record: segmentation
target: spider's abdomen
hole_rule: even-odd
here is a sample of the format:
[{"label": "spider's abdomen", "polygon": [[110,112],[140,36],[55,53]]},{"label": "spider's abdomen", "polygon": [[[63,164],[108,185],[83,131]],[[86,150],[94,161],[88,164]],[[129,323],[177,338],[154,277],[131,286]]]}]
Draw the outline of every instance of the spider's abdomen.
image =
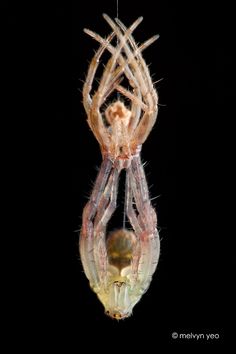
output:
[{"label": "spider's abdomen", "polygon": [[111,235],[108,236],[107,243],[107,249],[108,261],[110,265],[114,266],[119,269],[120,273],[123,268],[127,267],[131,264],[134,247],[136,244],[136,238],[133,232],[125,229],[115,230]]}]

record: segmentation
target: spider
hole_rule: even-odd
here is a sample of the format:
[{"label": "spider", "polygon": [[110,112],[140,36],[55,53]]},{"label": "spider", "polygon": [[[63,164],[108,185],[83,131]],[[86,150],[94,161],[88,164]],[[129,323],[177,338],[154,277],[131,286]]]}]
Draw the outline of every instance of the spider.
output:
[{"label": "spider", "polygon": [[[83,90],[83,102],[88,119],[88,123],[100,146],[103,160],[90,198],[83,211],[80,241],[80,254],[84,270],[91,287],[105,307],[105,313],[109,316],[119,320],[130,316],[134,307],[148,288],[158,263],[160,247],[156,213],[151,204],[145,175],[140,156],[141,147],[147,138],[156,120],[158,109],[158,96],[152,82],[148,68],[142,56],[141,52],[156,40],[159,36],[154,36],[138,47],[131,33],[142,22],[142,17],[138,18],[128,29],[117,17],[114,21],[106,14],[102,15],[113,31],[106,39],[87,29],[83,30],[101,44],[91,61]],[[119,177],[122,170],[126,171],[125,194],[125,214],[132,228],[131,230],[124,228],[114,231],[107,235],[107,225],[116,209]],[[102,54],[106,49],[111,55],[104,68],[97,90],[91,95],[92,86]],[[107,105],[104,113],[101,108],[114,91],[129,99],[131,107],[129,107],[120,99]],[[121,82],[124,76],[128,81],[132,91],[121,86]],[[116,39],[116,45],[112,44]]]}]

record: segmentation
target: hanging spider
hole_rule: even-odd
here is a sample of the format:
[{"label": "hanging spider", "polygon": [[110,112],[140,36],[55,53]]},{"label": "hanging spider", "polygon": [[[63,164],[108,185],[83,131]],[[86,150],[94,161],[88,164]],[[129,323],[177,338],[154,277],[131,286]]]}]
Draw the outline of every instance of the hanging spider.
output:
[{"label": "hanging spider", "polygon": [[[83,101],[88,119],[88,123],[100,146],[103,159],[91,196],[83,211],[82,226],[80,238],[80,251],[83,267],[91,287],[105,307],[105,313],[114,319],[120,319],[130,316],[133,308],[148,288],[157,265],[160,251],[160,243],[157,228],[157,219],[156,214],[151,204],[145,175],[140,156],[141,147],[147,138],[156,120],[158,109],[158,96],[152,82],[148,68],[142,56],[141,52],[156,40],[159,36],[154,36],[138,47],[131,33],[143,21],[141,16],[128,28],[118,19],[113,20],[104,14],[104,18],[112,29],[112,33],[105,39],[87,29],[83,30],[101,44],[91,61],[83,90]],[[125,191],[125,214],[133,230],[124,228],[113,232],[106,236],[107,225],[116,207],[119,177],[121,170],[125,170],[126,174]],[[104,68],[99,85],[95,93],[91,95],[92,86],[102,54],[106,49],[111,55]],[[119,99],[108,105],[103,115],[102,107],[110,95],[117,91],[130,100],[131,104],[130,109]],[[124,76],[128,81],[132,91],[120,85]],[[117,45],[113,45],[115,39]]]}]

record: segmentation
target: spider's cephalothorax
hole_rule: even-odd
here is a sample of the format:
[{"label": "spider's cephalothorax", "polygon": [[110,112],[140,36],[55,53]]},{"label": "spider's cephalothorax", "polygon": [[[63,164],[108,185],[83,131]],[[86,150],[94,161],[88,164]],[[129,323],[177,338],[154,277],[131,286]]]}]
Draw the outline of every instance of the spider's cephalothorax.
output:
[{"label": "spider's cephalothorax", "polygon": [[131,151],[130,141],[129,139],[128,130],[132,114],[130,110],[125,107],[124,103],[118,100],[114,103],[108,106],[105,112],[105,116],[107,120],[110,125],[110,130],[109,139],[110,141],[109,146],[109,150],[108,155],[114,157],[114,160],[125,159],[129,161],[131,156],[132,156]]},{"label": "spider's cephalothorax", "polygon": [[[131,34],[143,18],[138,19],[127,29],[119,19],[114,21],[106,15],[103,16],[112,28],[112,32],[106,40],[88,29],[84,31],[100,43],[100,47],[92,59],[84,86],[83,93],[84,106],[88,117],[88,123],[100,145],[103,157],[103,161],[90,198],[83,211],[83,220],[80,241],[80,252],[84,270],[92,288],[105,307],[106,314],[113,318],[118,319],[128,317],[132,312],[133,307],[139,300],[148,287],[158,262],[160,246],[156,214],[151,204],[145,175],[140,156],[141,147],[149,134],[156,120],[158,108],[158,96],[152,82],[148,68],[141,54],[144,49],[158,38],[156,35],[138,47]],[[107,225],[116,207],[119,176],[122,169],[126,171],[125,206],[125,214],[133,230],[122,229],[115,231],[106,237],[106,231]],[[109,51],[111,56],[104,69],[97,91],[91,96],[92,84],[102,55],[105,49]],[[117,92],[130,100],[131,108],[127,107],[121,99],[109,104],[106,101],[111,93]],[[131,91],[120,85],[124,76],[128,80]],[[100,111],[105,102],[107,106],[105,113]],[[116,36],[116,46],[111,44]]]}]

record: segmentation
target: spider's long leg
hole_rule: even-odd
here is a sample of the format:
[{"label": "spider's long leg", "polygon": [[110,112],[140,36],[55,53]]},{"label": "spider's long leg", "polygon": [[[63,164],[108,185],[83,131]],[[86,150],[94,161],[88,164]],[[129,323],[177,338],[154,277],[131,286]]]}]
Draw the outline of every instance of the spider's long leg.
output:
[{"label": "spider's long leg", "polygon": [[[124,50],[127,56],[130,63],[135,71],[135,75],[139,83],[143,98],[145,102],[149,108],[144,114],[135,131],[133,139],[133,145],[141,145],[145,141],[151,130],[155,122],[157,114],[157,95],[155,90],[152,85],[152,89],[148,88],[142,73],[142,68],[139,63],[135,60],[133,60],[133,54],[130,49],[127,43],[125,41],[124,46]],[[104,17],[118,37],[121,42],[126,34],[127,36],[127,30],[123,36],[119,28],[108,16],[104,16]]]},{"label": "spider's long leg", "polygon": [[137,188],[136,195],[135,199],[139,214],[138,219],[140,224],[144,225],[144,229],[140,236],[141,252],[138,273],[139,274],[138,278],[142,285],[144,291],[148,286],[151,280],[152,275],[155,271],[159,256],[160,248],[160,244],[158,232],[156,227],[157,223],[155,211],[152,207],[148,194],[148,189],[146,180],[142,164],[139,156],[135,156],[132,160],[131,165],[132,172],[131,177],[132,188],[134,192],[134,186],[138,187]]},{"label": "spider's long leg", "polygon": [[119,172],[114,166],[109,178],[108,182],[100,200],[94,222],[94,255],[95,265],[98,270],[98,273],[103,285],[106,281],[107,267],[108,263],[107,259],[106,242],[106,226],[116,208],[117,193]]},{"label": "spider's long leg", "polygon": [[[103,39],[103,42],[95,54],[90,64],[87,75],[87,78],[84,84],[83,89],[83,98],[84,106],[87,114],[88,116],[91,108],[92,99],[90,95],[90,93],[95,74],[97,70],[99,64],[99,60],[103,53],[105,49],[106,49],[110,42],[113,38],[115,34],[114,35],[114,32],[109,35],[107,39]],[[96,33],[91,34],[89,30],[85,29],[84,28],[85,33],[87,33],[91,36],[96,39]]]},{"label": "spider's long leg", "polygon": [[[145,226],[145,222],[142,217],[141,219],[140,212],[142,210],[144,203],[144,201],[143,196],[140,196],[141,191],[139,185],[137,185],[135,176],[133,170],[131,165],[129,172],[130,184],[132,192],[132,197],[134,198],[134,202],[136,206],[137,212],[138,210],[138,215],[136,214],[138,222],[140,226],[142,232],[144,231],[147,226],[146,224]],[[146,199],[145,202],[146,204]]]},{"label": "spider's long leg", "polygon": [[109,178],[107,185],[103,194],[101,198],[100,202],[98,206],[98,210],[94,221],[94,227],[96,231],[100,232],[105,230],[107,224],[116,208],[116,204],[117,196],[119,172],[117,168],[113,167],[113,169]]},{"label": "spider's long leg", "polygon": [[134,156],[131,162],[131,176],[133,184],[133,188],[135,199],[139,214],[139,219],[141,219],[146,231],[148,228],[151,233],[156,227],[157,221],[155,212],[151,204],[146,177],[140,157],[140,155]]},{"label": "spider's long leg", "polygon": [[139,223],[136,212],[135,211],[133,207],[133,193],[131,183],[131,168],[129,167],[126,171],[126,188],[125,192],[126,198],[126,209],[125,211],[128,218],[134,230],[136,235],[140,235],[143,230]]},{"label": "spider's long leg", "polygon": [[95,266],[94,251],[94,228],[93,224],[94,220],[98,207],[102,195],[105,189],[113,164],[109,159],[104,159],[101,166],[100,170],[95,183],[91,197],[89,201],[86,205],[83,211],[82,222],[82,228],[80,238],[80,250],[81,258],[86,275],[89,280],[92,288],[98,287],[100,281],[98,271]]},{"label": "spider's long leg", "polygon": [[83,89],[83,101],[84,105],[88,118],[87,120],[89,125],[100,145],[103,151],[109,144],[109,137],[100,114],[94,114],[92,110],[92,99],[90,95],[93,80],[99,64],[99,60],[104,51],[114,36],[114,33],[111,33],[108,37],[103,43],[95,54],[92,60],[88,70],[87,78],[84,84]]},{"label": "spider's long leg", "polygon": [[138,220],[136,212],[134,209],[133,204],[133,193],[131,183],[131,167],[129,167],[126,171],[126,178],[125,199],[126,197],[125,203],[126,209],[125,207],[125,212],[128,218],[130,223],[132,226],[135,233],[135,235],[138,241],[133,252],[131,266],[131,279],[130,277],[131,285],[131,289],[135,286],[138,275],[138,271],[141,254],[141,248],[140,235],[142,234],[143,230]]}]

